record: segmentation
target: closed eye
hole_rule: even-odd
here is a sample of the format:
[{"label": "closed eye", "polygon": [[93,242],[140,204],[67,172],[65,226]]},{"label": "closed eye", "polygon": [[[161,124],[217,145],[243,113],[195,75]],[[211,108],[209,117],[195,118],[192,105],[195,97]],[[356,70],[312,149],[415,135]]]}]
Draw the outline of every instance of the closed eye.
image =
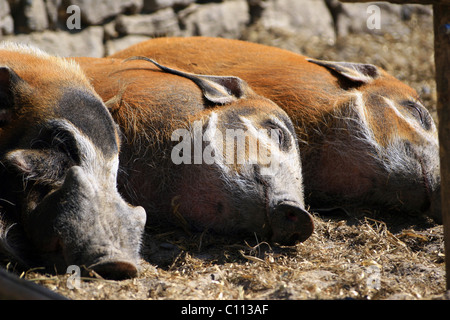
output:
[{"label": "closed eye", "polygon": [[431,120],[430,120],[427,112],[421,105],[414,101],[409,100],[401,102],[401,105],[407,108],[412,115],[417,119],[426,130],[429,130],[431,127]]},{"label": "closed eye", "polygon": [[418,118],[422,124],[423,122],[423,117],[422,112],[416,104],[412,102],[407,102],[409,103],[405,105],[412,110],[418,115]]},{"label": "closed eye", "polygon": [[281,147],[279,148],[285,151],[289,149],[290,147],[290,141],[287,134],[286,133],[283,128],[282,128],[271,121],[268,121],[265,125],[266,129],[267,127],[269,137]]},{"label": "closed eye", "polygon": [[275,141],[280,145],[282,145],[284,140],[284,136],[283,131],[279,128],[271,128],[270,130],[270,134],[271,138]]}]

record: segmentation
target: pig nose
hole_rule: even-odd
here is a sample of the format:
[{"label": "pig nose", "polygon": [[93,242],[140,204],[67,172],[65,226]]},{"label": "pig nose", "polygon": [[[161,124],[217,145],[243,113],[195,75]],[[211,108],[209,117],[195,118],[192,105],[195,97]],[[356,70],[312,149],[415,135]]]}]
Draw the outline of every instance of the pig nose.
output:
[{"label": "pig nose", "polygon": [[111,260],[109,261],[103,261],[94,265],[90,266],[90,269],[92,269],[101,276],[106,279],[115,280],[121,280],[128,279],[136,277],[138,273],[138,269],[133,263],[125,261],[115,260]]},{"label": "pig nose", "polygon": [[298,242],[302,242],[310,237],[314,229],[314,223],[311,215],[298,204],[292,201],[282,201],[275,206],[272,212],[272,241],[284,245],[293,245]]}]

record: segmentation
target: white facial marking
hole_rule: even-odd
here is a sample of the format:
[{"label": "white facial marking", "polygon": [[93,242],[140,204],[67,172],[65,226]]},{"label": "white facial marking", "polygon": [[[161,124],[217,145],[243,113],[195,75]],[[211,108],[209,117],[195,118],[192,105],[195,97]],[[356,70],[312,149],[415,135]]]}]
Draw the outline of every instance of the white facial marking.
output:
[{"label": "white facial marking", "polygon": [[410,117],[405,117],[398,109],[394,101],[386,97],[383,97],[383,98],[386,103],[390,108],[396,115],[398,117],[407,122],[408,124],[414,128],[421,130],[423,130],[417,120],[414,119]]},{"label": "white facial marking", "polygon": [[92,142],[88,136],[81,132],[78,128],[68,121],[64,119],[56,119],[51,122],[56,123],[57,127],[72,133],[74,137],[79,153],[81,162],[80,165],[93,179],[99,182],[104,181],[106,176],[105,186],[106,185],[110,184],[115,186],[119,164],[118,154],[114,155],[111,159],[105,159],[100,149]]}]

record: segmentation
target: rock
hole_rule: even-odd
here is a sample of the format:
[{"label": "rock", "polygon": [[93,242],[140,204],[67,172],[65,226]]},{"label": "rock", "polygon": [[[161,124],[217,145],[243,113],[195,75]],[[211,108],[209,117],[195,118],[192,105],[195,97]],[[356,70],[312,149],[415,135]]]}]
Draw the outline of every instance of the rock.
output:
[{"label": "rock", "polygon": [[22,32],[26,33],[38,31],[43,31],[49,27],[46,7],[43,0],[34,0],[32,1],[21,1],[14,6],[12,12],[14,13],[13,16],[16,28],[16,32]]},{"label": "rock", "polygon": [[125,7],[124,5],[125,10],[124,13],[131,14],[137,14],[141,12],[143,8],[144,4],[144,0],[126,0],[128,1],[124,1],[125,3]]},{"label": "rock", "polygon": [[146,12],[154,12],[158,10],[170,7],[174,8],[179,7],[185,7],[196,1],[194,0],[144,0],[144,4],[143,11]]},{"label": "rock", "polygon": [[58,21],[58,11],[62,3],[62,0],[45,0],[45,4],[47,15],[49,28],[54,29],[56,29]]},{"label": "rock", "polygon": [[51,54],[65,57],[74,56],[104,57],[103,34],[103,27],[98,26],[94,26],[85,29],[80,32],[71,34],[63,31],[51,31],[37,32],[29,34],[18,34],[14,36],[7,36],[3,39],[18,42],[34,45]]},{"label": "rock", "polygon": [[433,11],[432,6],[429,6],[417,4],[406,4],[401,7],[401,16],[402,20],[410,20],[413,15],[416,14],[421,16],[422,17],[432,17]]},{"label": "rock", "polygon": [[112,40],[108,40],[106,43],[106,50],[105,54],[108,55],[114,54],[116,52],[125,49],[130,46],[143,41],[150,39],[150,37],[141,35],[129,35],[124,37]]},{"label": "rock", "polygon": [[10,8],[9,4],[7,0],[0,0],[0,37],[1,35],[5,35],[12,34],[14,31],[14,22],[10,14]]},{"label": "rock", "polygon": [[108,18],[113,17],[120,14],[125,12],[130,13],[135,13],[140,12],[143,6],[143,0],[100,0],[96,1],[88,0],[68,0],[67,6],[72,5],[76,5],[80,7],[81,13],[81,19],[84,24],[91,25],[95,25],[99,24],[103,22]]},{"label": "rock", "polygon": [[0,17],[0,35],[6,35],[14,33],[14,22],[11,16],[10,15],[6,15],[8,16]]},{"label": "rock", "polygon": [[209,36],[233,38],[239,38],[242,33],[243,29],[247,26],[250,21],[249,8],[246,0],[231,0],[220,3],[210,3],[201,5],[193,4],[179,12],[179,16],[183,33],[187,36]]},{"label": "rock", "polygon": [[402,21],[410,19],[412,14],[421,14],[421,19],[429,19],[432,25],[432,15],[430,11],[426,10],[426,6],[418,6],[393,4],[381,2],[373,2],[369,3],[341,3],[341,11],[336,17],[336,28],[339,36],[344,36],[353,33],[366,33],[382,35],[387,34],[397,37],[410,34],[412,30]]},{"label": "rock", "polygon": [[144,14],[128,16],[123,15],[117,18],[116,29],[120,34],[131,35],[129,34],[140,35],[145,35],[149,36],[162,35],[171,36],[178,35],[180,30],[177,16],[172,8],[166,8],[151,14]]},{"label": "rock", "polygon": [[324,39],[334,39],[335,36],[333,20],[327,7],[322,0],[270,0],[265,3],[263,11],[258,20],[266,29],[281,29],[292,33],[310,36],[319,36]]},{"label": "rock", "polygon": [[116,29],[116,20],[113,20],[103,25],[104,31],[105,40],[107,41],[111,39],[114,39],[119,37],[119,34]]}]

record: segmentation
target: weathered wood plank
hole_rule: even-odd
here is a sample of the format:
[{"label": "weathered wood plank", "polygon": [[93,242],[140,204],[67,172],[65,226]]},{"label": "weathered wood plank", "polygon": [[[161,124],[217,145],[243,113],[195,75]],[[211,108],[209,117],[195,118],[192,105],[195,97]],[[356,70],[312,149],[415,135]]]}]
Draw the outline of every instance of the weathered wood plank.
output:
[{"label": "weathered wood plank", "polygon": [[437,109],[439,124],[440,155],[441,167],[441,182],[442,210],[444,229],[446,264],[446,280],[447,290],[450,290],[450,103],[450,5],[433,5],[434,23],[435,49],[436,84],[437,94]]},{"label": "weathered wood plank", "polygon": [[7,271],[0,267],[0,299],[7,300],[66,300],[66,298],[42,286],[36,284],[32,282],[22,279],[11,273]]}]

